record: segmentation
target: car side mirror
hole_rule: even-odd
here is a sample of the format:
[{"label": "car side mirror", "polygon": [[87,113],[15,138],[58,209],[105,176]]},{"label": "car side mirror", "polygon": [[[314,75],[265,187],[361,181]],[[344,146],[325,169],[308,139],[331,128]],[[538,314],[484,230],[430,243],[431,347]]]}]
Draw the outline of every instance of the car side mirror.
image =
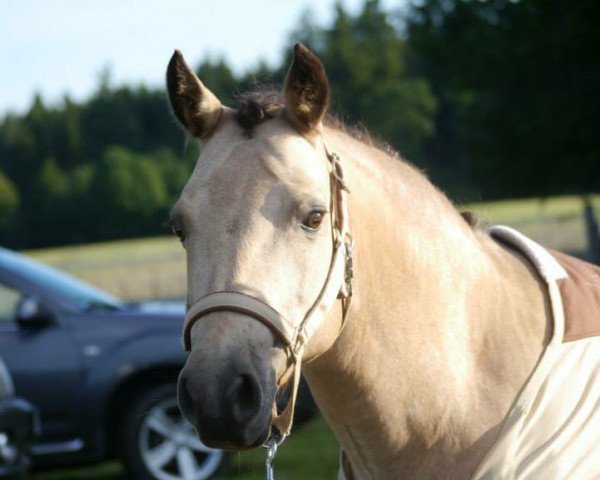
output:
[{"label": "car side mirror", "polygon": [[40,326],[47,325],[53,322],[53,314],[42,304],[38,298],[34,297],[25,297],[18,306],[16,314],[16,321],[22,325],[31,325]]}]

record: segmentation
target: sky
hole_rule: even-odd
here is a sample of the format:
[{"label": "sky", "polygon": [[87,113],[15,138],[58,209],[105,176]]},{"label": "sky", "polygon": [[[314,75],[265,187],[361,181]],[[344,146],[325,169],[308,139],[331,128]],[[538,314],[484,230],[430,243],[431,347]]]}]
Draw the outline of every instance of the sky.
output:
[{"label": "sky", "polygon": [[[193,67],[208,56],[215,58],[222,56],[236,72],[243,72],[255,66],[261,59],[272,65],[278,63],[284,49],[292,47],[290,32],[296,27],[303,12],[310,10],[314,19],[327,26],[333,17],[335,0],[90,0],[0,0],[0,117],[9,111],[21,113],[30,106],[35,92],[39,92],[46,103],[58,103],[67,92],[75,100],[83,100],[96,90],[101,73],[109,68],[112,85],[144,83],[148,86],[162,88],[167,63],[174,49],[179,48]],[[364,0],[341,0],[344,7],[352,13],[359,10]],[[398,7],[402,0],[382,0],[383,7],[390,10]]]}]

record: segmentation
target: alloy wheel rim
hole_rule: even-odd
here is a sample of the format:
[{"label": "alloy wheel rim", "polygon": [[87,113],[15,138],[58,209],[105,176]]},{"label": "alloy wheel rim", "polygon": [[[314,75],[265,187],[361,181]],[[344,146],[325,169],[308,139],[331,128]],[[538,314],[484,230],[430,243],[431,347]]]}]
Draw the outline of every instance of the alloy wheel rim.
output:
[{"label": "alloy wheel rim", "polygon": [[209,448],[200,441],[192,425],[184,419],[179,410],[176,398],[163,400],[153,407],[144,418],[141,425],[138,439],[141,456],[147,470],[158,480],[207,480],[218,468],[223,458],[223,451]]}]

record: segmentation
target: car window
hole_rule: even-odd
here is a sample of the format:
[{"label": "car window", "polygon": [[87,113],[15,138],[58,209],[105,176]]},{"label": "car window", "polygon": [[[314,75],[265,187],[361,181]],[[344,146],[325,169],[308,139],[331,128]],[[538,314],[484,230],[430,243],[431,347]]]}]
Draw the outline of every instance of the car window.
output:
[{"label": "car window", "polygon": [[21,301],[22,295],[19,291],[0,283],[0,322],[14,321],[16,317],[16,314],[19,303]]},{"label": "car window", "polygon": [[112,310],[122,308],[122,302],[116,298],[63,272],[8,250],[0,248],[0,264],[3,269],[14,272],[35,284],[42,287],[62,299],[83,309],[92,310],[108,309]]}]

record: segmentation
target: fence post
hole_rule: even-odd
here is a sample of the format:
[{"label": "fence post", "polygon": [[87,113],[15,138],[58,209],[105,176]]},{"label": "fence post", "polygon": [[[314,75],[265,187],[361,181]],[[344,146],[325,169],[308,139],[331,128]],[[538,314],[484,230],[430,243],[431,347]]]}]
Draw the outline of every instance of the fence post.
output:
[{"label": "fence post", "polygon": [[600,230],[595,215],[594,209],[590,197],[587,196],[583,198],[584,206],[584,219],[587,237],[588,253],[589,260],[593,263],[600,264]]}]

